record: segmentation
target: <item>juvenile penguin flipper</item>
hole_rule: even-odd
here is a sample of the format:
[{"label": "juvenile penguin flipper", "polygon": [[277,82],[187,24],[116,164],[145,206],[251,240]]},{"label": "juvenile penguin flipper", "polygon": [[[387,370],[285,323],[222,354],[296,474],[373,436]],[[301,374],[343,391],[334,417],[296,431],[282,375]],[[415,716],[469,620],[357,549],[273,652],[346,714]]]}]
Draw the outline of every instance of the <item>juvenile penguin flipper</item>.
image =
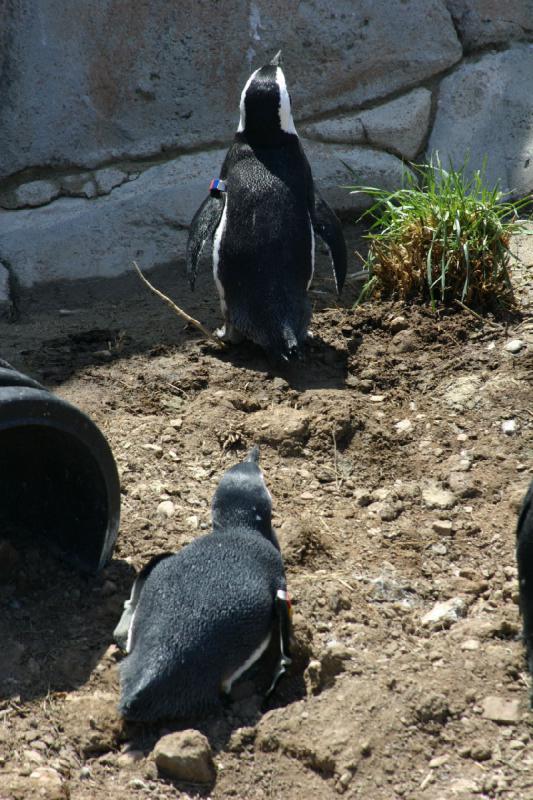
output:
[{"label": "juvenile penguin flipper", "polygon": [[197,265],[203,248],[208,239],[212,239],[219,223],[223,212],[225,201],[225,195],[221,194],[218,198],[210,194],[204,201],[193,218],[189,230],[186,252],[186,259],[187,273],[191,289],[194,289],[197,271]]},{"label": "juvenile penguin flipper", "polygon": [[148,576],[157,563],[173,554],[169,552],[164,552],[153,557],[142,569],[138,575],[132,587],[130,598],[124,602],[124,609],[121,617],[113,633],[113,637],[117,645],[125,652],[130,652],[132,644],[131,635],[133,620],[143,586]]},{"label": "juvenile penguin flipper", "polygon": [[336,215],[329,205],[314,186],[314,204],[313,227],[314,231],[325,243],[330,251],[337,291],[340,296],[344,284],[347,268],[347,250],[341,225]]},{"label": "juvenile penguin flipper", "polygon": [[[533,482],[532,482],[525,497],[520,511],[517,528],[517,551],[516,549],[519,584],[519,600],[520,610],[523,620],[523,637],[526,648],[529,673],[533,675]],[[533,708],[533,690],[530,696],[530,703]]]}]

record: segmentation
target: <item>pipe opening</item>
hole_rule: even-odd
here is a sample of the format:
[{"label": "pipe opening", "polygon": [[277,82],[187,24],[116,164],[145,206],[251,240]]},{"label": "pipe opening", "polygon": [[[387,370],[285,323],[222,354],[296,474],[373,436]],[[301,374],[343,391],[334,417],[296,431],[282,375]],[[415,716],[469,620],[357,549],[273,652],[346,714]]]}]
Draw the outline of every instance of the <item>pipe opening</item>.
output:
[{"label": "pipe opening", "polygon": [[56,552],[71,563],[85,571],[94,571],[98,568],[107,534],[109,507],[106,484],[98,463],[86,446],[70,434],[52,427],[27,424],[0,430],[0,538],[5,537],[15,542],[27,537],[43,539]]}]

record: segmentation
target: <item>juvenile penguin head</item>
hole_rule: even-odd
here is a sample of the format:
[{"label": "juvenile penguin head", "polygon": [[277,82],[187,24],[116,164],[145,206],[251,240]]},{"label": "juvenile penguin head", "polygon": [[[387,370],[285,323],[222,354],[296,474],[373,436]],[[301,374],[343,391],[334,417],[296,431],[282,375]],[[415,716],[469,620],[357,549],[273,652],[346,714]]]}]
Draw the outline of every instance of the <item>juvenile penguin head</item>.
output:
[{"label": "juvenile penguin head", "polygon": [[291,101],[287,88],[284,74],[280,65],[281,61],[281,50],[269,64],[264,66],[252,73],[241,94],[240,107],[240,119],[238,129],[238,133],[244,133],[249,140],[267,143],[274,142],[282,138],[284,134],[297,135],[292,116]]},{"label": "juvenile penguin head", "polygon": [[272,501],[271,496],[266,486],[262,472],[258,465],[259,455],[259,450],[256,445],[244,461],[229,469],[223,476],[218,486],[213,499],[212,507],[213,531],[223,531],[238,527],[252,528],[268,538],[273,540],[273,534],[271,524]]}]

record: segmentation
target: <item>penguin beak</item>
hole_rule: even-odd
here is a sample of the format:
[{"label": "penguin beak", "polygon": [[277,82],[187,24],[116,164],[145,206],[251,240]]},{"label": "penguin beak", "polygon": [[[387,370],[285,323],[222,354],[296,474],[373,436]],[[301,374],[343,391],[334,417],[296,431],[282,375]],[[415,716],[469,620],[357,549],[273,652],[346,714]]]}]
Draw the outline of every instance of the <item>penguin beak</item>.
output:
[{"label": "penguin beak", "polygon": [[257,464],[259,463],[259,457],[260,453],[258,445],[254,445],[254,447],[253,447],[248,455],[245,460],[247,462],[251,462]]},{"label": "penguin beak", "polygon": [[277,54],[274,56],[270,62],[270,65],[275,66],[281,66],[282,62],[282,52],[280,49]]}]

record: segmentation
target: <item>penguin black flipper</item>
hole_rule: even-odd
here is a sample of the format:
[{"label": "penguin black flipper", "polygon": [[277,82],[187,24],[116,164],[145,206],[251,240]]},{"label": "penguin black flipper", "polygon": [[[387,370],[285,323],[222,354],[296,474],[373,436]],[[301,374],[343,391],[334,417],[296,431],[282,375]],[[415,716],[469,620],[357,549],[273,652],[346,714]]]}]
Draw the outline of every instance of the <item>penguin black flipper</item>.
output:
[{"label": "penguin black flipper", "polygon": [[225,194],[220,192],[220,196],[208,195],[194,216],[190,226],[186,251],[186,264],[189,281],[192,291],[194,289],[197,271],[197,265],[203,248],[208,239],[212,240],[223,213],[225,202]]},{"label": "penguin black flipper", "polygon": [[129,599],[124,602],[124,609],[121,617],[113,632],[113,638],[118,646],[126,653],[131,650],[130,632],[131,632],[134,614],[138,604],[141,591],[150,573],[157,564],[164,559],[172,555],[172,552],[164,552],[155,556],[141,569],[134,582]]},{"label": "penguin black flipper", "polygon": [[[532,482],[522,504],[517,526],[517,547],[516,551],[519,583],[519,597],[520,611],[523,618],[523,638],[526,646],[529,672],[533,675],[533,482]],[[533,692],[529,700],[533,708]]]},{"label": "penguin black flipper", "polygon": [[292,627],[291,618],[292,611],[289,597],[287,592],[284,588],[283,590],[278,590],[275,601],[275,611],[279,632],[279,636],[280,656],[274,677],[270,686],[266,694],[267,699],[272,694],[278,682],[292,662],[290,655],[290,647]]},{"label": "penguin black flipper", "polygon": [[314,232],[323,240],[329,249],[331,257],[337,291],[340,296],[344,284],[347,268],[347,251],[341,225],[336,215],[329,205],[314,186],[314,214],[311,215]]}]

